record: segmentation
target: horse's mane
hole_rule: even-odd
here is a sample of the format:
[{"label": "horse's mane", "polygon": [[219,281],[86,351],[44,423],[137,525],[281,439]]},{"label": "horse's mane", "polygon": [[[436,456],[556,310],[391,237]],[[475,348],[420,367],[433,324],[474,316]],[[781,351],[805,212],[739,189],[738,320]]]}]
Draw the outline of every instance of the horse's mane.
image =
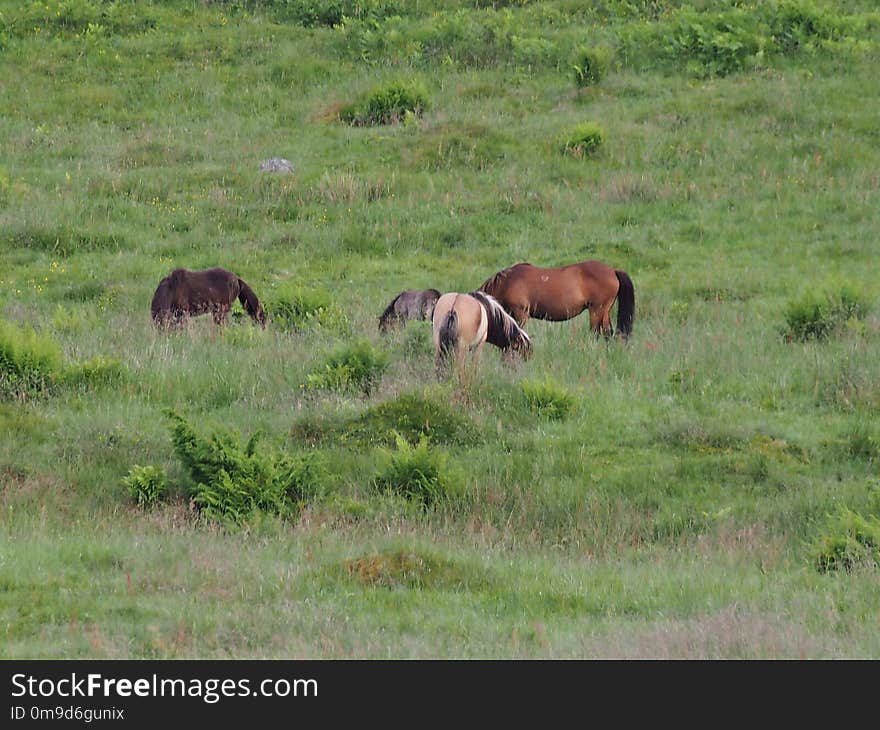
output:
[{"label": "horse's mane", "polygon": [[507,313],[499,302],[492,296],[480,290],[469,293],[470,295],[479,301],[485,309],[488,320],[487,341],[500,348],[506,350],[518,345],[526,355],[531,352],[531,340],[528,334],[517,324],[516,320]]},{"label": "horse's mane", "polygon": [[379,318],[379,323],[385,322],[388,318],[394,316],[394,305],[397,304],[397,300],[407,292],[403,291],[392,299],[390,304],[385,308],[385,310]]},{"label": "horse's mane", "polygon": [[501,281],[507,277],[514,268],[524,265],[531,265],[527,262],[519,262],[500,271],[490,277],[479,287],[478,291],[484,292],[491,295],[494,290],[500,285]]}]

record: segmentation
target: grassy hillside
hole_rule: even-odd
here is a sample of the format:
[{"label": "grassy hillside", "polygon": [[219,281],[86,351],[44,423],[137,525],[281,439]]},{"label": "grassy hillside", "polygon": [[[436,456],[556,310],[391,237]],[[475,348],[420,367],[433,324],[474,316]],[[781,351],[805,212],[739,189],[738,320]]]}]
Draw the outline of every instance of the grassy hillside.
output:
[{"label": "grassy hillside", "polygon": [[[878,63],[880,15],[869,1],[782,0],[750,5],[726,1],[480,2],[376,0],[198,1],[0,1],[0,318],[0,656],[5,658],[880,657],[880,391]],[[489,346],[473,380],[436,379],[429,323],[416,322],[382,337],[376,318],[407,287],[467,292],[517,260],[552,266],[596,258],[630,273],[637,300],[630,342],[594,340],[585,315],[564,323],[528,322],[535,355],[509,365]],[[252,286],[271,316],[266,330],[253,326],[238,304],[225,330],[202,316],[180,332],[158,333],[150,321],[150,300],[160,279],[174,267],[232,269]],[[261,162],[277,155],[293,162],[292,174],[261,172]],[[595,150],[576,147],[587,126],[601,135]]]}]

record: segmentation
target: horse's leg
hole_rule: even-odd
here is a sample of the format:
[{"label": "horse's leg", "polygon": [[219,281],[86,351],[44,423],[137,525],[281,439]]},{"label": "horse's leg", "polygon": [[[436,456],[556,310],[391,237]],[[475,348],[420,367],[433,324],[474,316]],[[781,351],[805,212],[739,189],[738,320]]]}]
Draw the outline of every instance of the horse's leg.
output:
[{"label": "horse's leg", "polygon": [[602,310],[600,306],[591,303],[589,309],[590,330],[598,337],[600,335],[602,326]]},{"label": "horse's leg", "polygon": [[439,380],[443,379],[448,372],[450,357],[451,353],[447,350],[442,349],[438,345],[435,358],[435,370],[437,379]]},{"label": "horse's leg", "polygon": [[214,323],[219,326],[222,326],[228,323],[230,309],[230,305],[218,304],[214,306],[212,314]]},{"label": "horse's leg", "polygon": [[480,342],[473,350],[472,362],[472,366],[475,372],[478,369],[481,358],[484,342]]},{"label": "horse's leg", "polygon": [[612,326],[610,314],[612,302],[610,302],[602,307],[601,326],[602,333],[606,339],[606,340],[611,338],[613,334],[613,326]]},{"label": "horse's leg", "polygon": [[461,384],[466,380],[466,366],[467,362],[468,348],[460,343],[455,350],[455,367],[458,379]]}]

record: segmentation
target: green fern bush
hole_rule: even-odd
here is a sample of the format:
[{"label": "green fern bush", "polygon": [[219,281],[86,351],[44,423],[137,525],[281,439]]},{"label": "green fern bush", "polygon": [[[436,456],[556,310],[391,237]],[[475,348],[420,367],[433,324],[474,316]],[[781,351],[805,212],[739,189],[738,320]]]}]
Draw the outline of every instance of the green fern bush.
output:
[{"label": "green fern bush", "polygon": [[395,434],[396,450],[380,449],[380,457],[384,463],[373,480],[373,488],[379,491],[388,491],[420,504],[425,507],[429,507],[445,499],[453,486],[454,481],[447,463],[445,453],[430,449],[427,437],[422,436],[417,445],[413,446],[399,434]]},{"label": "green fern bush", "polygon": [[297,513],[304,502],[316,495],[320,485],[316,465],[310,456],[293,456],[260,446],[260,434],[254,434],[244,445],[238,436],[229,432],[215,431],[206,437],[198,434],[189,422],[178,414],[170,412],[173,447],[194,483],[193,500],[203,514],[210,518],[237,523],[245,521],[257,511],[285,517]]},{"label": "green fern bush", "polygon": [[130,495],[140,507],[153,507],[163,499],[167,492],[167,478],[163,470],[159,467],[151,465],[144,466],[134,465],[129,472],[121,481],[128,490]]}]

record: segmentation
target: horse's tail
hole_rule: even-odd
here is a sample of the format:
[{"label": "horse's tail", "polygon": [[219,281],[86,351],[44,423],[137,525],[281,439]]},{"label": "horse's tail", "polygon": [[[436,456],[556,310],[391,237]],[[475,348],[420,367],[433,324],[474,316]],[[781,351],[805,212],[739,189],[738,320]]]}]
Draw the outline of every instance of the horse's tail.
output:
[{"label": "horse's tail", "polygon": [[254,321],[258,322],[265,329],[266,316],[262,306],[259,300],[251,288],[239,277],[237,277],[239,288],[238,298],[242,305]]},{"label": "horse's tail", "polygon": [[395,306],[397,302],[402,294],[400,294],[395,297],[382,314],[379,319],[379,332],[387,332],[397,318],[395,310]]},{"label": "horse's tail", "polygon": [[633,282],[627,273],[621,270],[614,270],[619,281],[618,302],[617,327],[617,334],[626,340],[632,332],[634,317],[634,307],[635,307]]},{"label": "horse's tail", "polygon": [[458,313],[453,309],[446,314],[440,325],[438,333],[438,358],[445,358],[453,351],[459,338],[458,325]]}]

